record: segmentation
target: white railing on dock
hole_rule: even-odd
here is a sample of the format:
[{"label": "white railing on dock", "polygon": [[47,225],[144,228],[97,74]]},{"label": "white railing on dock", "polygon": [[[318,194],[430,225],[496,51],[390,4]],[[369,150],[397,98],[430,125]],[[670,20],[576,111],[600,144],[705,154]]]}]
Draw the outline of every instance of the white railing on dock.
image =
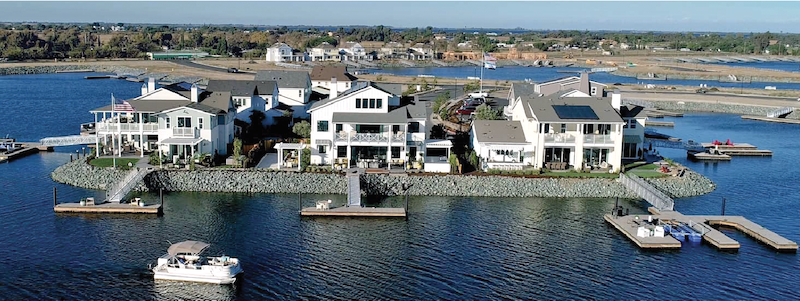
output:
[{"label": "white railing on dock", "polygon": [[619,181],[629,189],[633,191],[642,198],[661,211],[673,211],[674,207],[674,200],[657,189],[638,176],[632,174],[628,175],[620,173]]}]

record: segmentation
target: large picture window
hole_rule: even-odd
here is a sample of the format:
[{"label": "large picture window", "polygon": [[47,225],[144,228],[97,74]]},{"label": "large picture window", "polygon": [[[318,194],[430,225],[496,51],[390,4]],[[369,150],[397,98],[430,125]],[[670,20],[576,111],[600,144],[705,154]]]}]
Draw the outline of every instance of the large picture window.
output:
[{"label": "large picture window", "polygon": [[318,121],[317,126],[317,131],[320,132],[327,132],[328,130],[328,121]]}]

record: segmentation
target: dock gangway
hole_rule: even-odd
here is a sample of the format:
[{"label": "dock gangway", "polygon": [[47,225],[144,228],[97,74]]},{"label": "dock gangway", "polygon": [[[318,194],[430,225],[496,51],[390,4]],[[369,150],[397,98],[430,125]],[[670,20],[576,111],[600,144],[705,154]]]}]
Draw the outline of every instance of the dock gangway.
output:
[{"label": "dock gangway", "polygon": [[97,138],[96,135],[70,135],[72,136],[49,137],[40,139],[40,145],[48,147],[62,146],[77,145],[83,145],[92,144],[96,143]]},{"label": "dock gangway", "polygon": [[767,117],[774,118],[781,118],[781,116],[783,116],[787,115],[795,110],[795,108],[791,107],[785,107],[778,109],[767,114]]},{"label": "dock gangway", "polygon": [[652,145],[653,147],[657,147],[677,149],[683,149],[693,151],[698,151],[702,152],[706,149],[701,144],[693,141],[678,141],[662,139],[657,139],[645,138],[644,145]]},{"label": "dock gangway", "polygon": [[660,211],[673,211],[674,207],[674,200],[648,183],[643,179],[633,174],[627,175],[623,173],[620,173],[619,181],[625,186],[632,191],[659,210]]},{"label": "dock gangway", "polygon": [[361,172],[355,172],[357,173],[348,174],[347,179],[348,186],[347,201],[348,199],[347,206],[350,207],[361,207],[361,199],[360,176]]},{"label": "dock gangway", "polygon": [[106,193],[106,201],[113,203],[120,203],[127,195],[139,182],[143,180],[146,175],[150,173],[154,169],[150,168],[140,168],[136,167],[127,174],[123,180],[119,182],[115,185],[108,189]]}]

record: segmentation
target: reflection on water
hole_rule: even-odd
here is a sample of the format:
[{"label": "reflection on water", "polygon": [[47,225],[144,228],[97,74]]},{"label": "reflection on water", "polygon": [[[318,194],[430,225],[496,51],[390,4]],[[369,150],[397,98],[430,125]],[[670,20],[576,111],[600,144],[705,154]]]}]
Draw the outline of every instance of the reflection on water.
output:
[{"label": "reflection on water", "polygon": [[241,287],[239,284],[223,285],[192,283],[162,280],[155,280],[152,285],[154,297],[159,300],[213,300],[217,301],[224,300],[235,300],[236,293]]}]

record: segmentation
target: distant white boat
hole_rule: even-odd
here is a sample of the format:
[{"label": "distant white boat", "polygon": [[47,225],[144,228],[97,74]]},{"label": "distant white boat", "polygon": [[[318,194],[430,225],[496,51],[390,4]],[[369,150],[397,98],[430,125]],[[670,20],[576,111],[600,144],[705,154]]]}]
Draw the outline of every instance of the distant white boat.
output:
[{"label": "distant white boat", "polygon": [[219,284],[230,284],[236,282],[236,276],[244,272],[242,269],[237,258],[232,258],[227,256],[209,257],[201,257],[200,254],[209,247],[209,244],[197,241],[184,241],[170,246],[167,253],[159,258],[156,266],[152,268],[155,280],[170,280],[196,282]]}]

